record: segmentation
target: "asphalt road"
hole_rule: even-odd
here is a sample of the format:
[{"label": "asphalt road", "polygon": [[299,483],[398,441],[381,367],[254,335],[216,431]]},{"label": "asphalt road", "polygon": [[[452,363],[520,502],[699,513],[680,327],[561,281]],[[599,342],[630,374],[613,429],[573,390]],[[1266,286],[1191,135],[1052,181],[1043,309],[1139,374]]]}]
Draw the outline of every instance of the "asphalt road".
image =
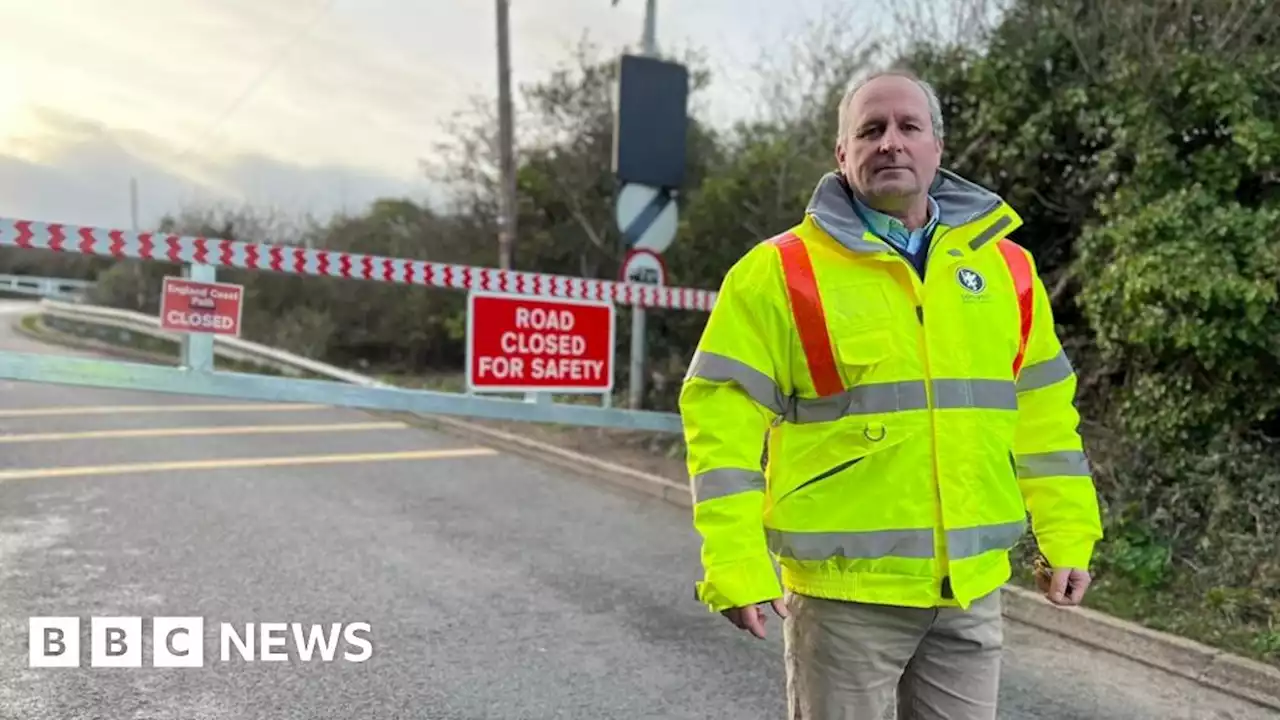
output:
[{"label": "asphalt road", "polygon": [[[199,719],[418,718],[437,720],[532,718],[720,718],[745,720],[786,717],[779,626],[774,618],[767,641],[754,640],[698,607],[690,595],[699,560],[687,511],[452,438],[342,409],[296,407],[0,381],[0,717],[30,720],[165,718]],[[1089,720],[1275,718],[1272,713],[1171,676],[1026,627],[1008,625],[1001,718]],[[344,662],[342,653],[361,649],[339,643],[334,661],[303,661],[287,639],[288,662],[244,661],[233,644],[228,662],[221,661],[220,625],[266,622],[315,624],[368,622],[372,655],[364,662]],[[144,617],[142,669],[90,667],[90,616]],[[203,668],[152,668],[151,617],[194,616],[205,620]],[[29,668],[28,618],[71,615],[81,621],[80,668]],[[0,303],[0,350],[69,352],[32,343],[9,329],[21,306]]]}]

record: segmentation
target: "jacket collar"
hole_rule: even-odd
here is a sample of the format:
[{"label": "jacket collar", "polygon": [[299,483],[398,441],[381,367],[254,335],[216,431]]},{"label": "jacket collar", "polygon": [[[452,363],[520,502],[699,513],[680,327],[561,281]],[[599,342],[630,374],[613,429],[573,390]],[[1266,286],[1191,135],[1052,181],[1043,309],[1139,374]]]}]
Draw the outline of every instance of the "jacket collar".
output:
[{"label": "jacket collar", "polygon": [[[812,195],[806,211],[818,227],[850,250],[866,252],[879,252],[888,249],[884,243],[867,240],[864,236],[869,230],[856,211],[844,180],[838,172],[829,172],[820,180]],[[929,192],[938,207],[938,224],[959,229],[1002,208],[1013,214],[999,195],[948,170],[940,168]]]}]

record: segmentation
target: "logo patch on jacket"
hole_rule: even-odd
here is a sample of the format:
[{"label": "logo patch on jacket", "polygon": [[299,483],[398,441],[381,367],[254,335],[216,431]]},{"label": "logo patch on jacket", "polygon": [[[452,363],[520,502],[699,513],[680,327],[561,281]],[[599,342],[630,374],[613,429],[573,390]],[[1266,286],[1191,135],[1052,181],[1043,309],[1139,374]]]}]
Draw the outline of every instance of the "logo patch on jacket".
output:
[{"label": "logo patch on jacket", "polygon": [[956,278],[959,284],[966,290],[976,295],[981,293],[985,288],[985,279],[976,271],[966,267],[960,267],[956,273]]}]

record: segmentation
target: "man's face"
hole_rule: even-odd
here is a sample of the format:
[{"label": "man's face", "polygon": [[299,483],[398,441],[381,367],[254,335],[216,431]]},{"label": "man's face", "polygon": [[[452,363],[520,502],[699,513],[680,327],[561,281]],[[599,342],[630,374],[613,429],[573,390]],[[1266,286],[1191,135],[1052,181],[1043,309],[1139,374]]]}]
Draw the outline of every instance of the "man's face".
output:
[{"label": "man's face", "polygon": [[845,176],[858,192],[880,210],[905,209],[925,194],[932,183],[940,163],[943,143],[934,136],[925,92],[909,78],[885,75],[866,85],[851,99],[842,138],[836,149],[836,157]]}]

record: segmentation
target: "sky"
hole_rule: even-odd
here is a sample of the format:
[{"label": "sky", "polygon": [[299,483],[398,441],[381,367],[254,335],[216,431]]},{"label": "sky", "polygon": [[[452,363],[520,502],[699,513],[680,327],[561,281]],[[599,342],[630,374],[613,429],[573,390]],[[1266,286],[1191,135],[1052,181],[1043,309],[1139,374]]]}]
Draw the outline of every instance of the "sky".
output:
[{"label": "sky", "polygon": [[[439,202],[442,194],[422,171],[450,116],[475,99],[497,103],[496,17],[493,0],[0,0],[0,24],[6,31],[0,49],[0,216],[124,229],[131,225],[130,182],[136,180],[139,224],[143,229],[187,205],[236,204],[322,218],[341,211],[358,212],[380,196]],[[801,0],[789,6],[776,0],[658,0],[657,42],[662,51],[699,50],[717,77],[706,100],[709,119],[725,123],[754,111],[748,86],[761,53],[788,43],[829,8],[831,0]],[[540,79],[565,60],[583,37],[613,52],[637,45],[643,29],[644,0],[511,0],[512,87]]]}]

